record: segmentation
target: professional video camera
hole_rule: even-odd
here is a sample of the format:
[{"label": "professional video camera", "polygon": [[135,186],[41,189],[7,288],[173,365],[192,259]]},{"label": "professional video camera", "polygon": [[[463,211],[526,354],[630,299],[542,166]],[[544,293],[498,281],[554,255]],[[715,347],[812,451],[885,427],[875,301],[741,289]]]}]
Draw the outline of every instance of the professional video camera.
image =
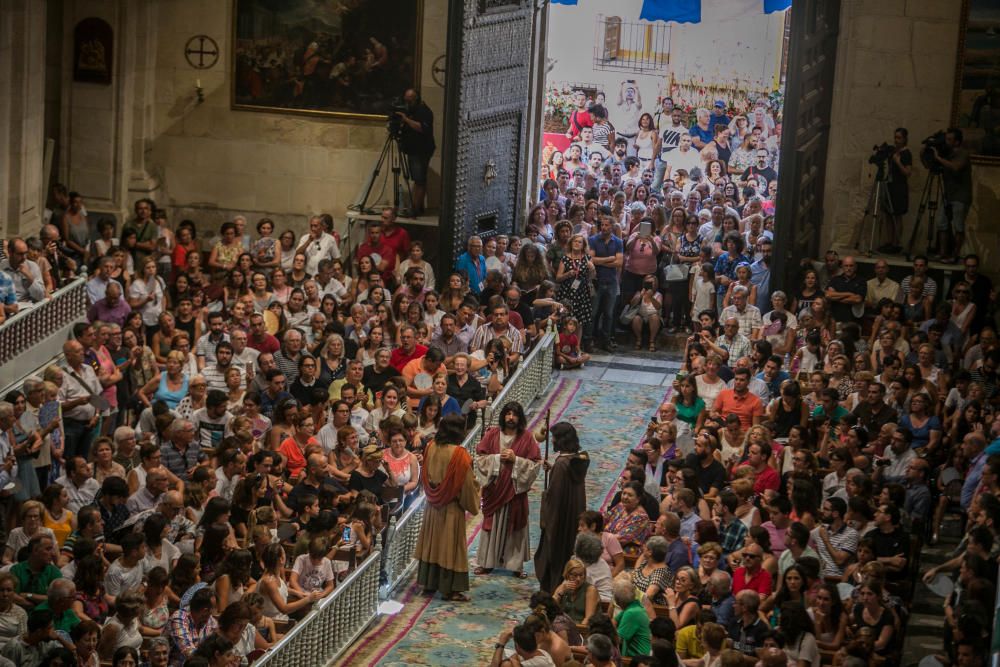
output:
[{"label": "professional video camera", "polygon": [[895,150],[894,146],[884,142],[880,145],[873,146],[872,153],[868,160],[869,163],[881,167],[885,165],[887,161],[891,158]]},{"label": "professional video camera", "polygon": [[936,160],[932,149],[937,149],[939,157],[949,158],[951,151],[946,141],[946,131],[940,130],[921,141],[922,147],[919,154],[922,164],[933,173],[943,173],[943,166]]},{"label": "professional video camera", "polygon": [[403,129],[403,124],[402,120],[396,113],[408,113],[409,107],[401,96],[392,100],[389,105],[389,114],[388,118],[387,129],[390,135],[397,139],[401,137]]}]

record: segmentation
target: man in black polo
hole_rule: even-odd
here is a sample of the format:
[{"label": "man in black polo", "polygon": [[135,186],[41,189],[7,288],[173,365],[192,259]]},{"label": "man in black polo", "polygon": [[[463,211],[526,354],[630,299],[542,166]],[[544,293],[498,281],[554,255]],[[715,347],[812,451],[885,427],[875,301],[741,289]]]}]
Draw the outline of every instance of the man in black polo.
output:
[{"label": "man in black polo", "polygon": [[[863,306],[864,298],[867,292],[866,282],[858,278],[856,260],[851,256],[846,256],[841,263],[841,273],[831,278],[824,294],[830,304],[830,311],[835,321],[839,322],[860,321],[860,315],[855,315],[853,311],[855,306]],[[858,311],[863,315],[863,309]]]},{"label": "man in black polo", "polygon": [[877,560],[885,566],[887,578],[891,581],[901,580],[907,575],[908,556],[910,551],[908,534],[900,527],[901,513],[899,508],[889,503],[881,503],[875,514],[876,529],[872,531],[865,537],[873,542],[873,550]]},{"label": "man in black polo", "polygon": [[868,432],[874,434],[878,433],[884,424],[897,421],[896,411],[885,403],[885,386],[878,382],[870,382],[867,387],[865,400],[857,405],[853,411],[859,422]]}]

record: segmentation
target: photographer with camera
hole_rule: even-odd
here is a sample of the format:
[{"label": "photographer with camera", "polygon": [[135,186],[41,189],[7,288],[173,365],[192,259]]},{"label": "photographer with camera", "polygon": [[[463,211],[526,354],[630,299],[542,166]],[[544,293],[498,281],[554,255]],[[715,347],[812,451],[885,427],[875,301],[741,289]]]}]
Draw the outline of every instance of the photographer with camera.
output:
[{"label": "photographer with camera", "polygon": [[959,128],[951,127],[945,131],[943,146],[939,147],[933,143],[928,143],[928,148],[934,160],[931,167],[938,166],[943,175],[944,205],[938,209],[936,223],[940,261],[947,263],[956,263],[964,243],[965,229],[965,220],[972,202],[971,164],[969,154],[962,146],[963,134]]},{"label": "photographer with camera", "polygon": [[396,132],[398,123],[398,136],[402,153],[407,157],[410,179],[413,183],[412,194],[412,216],[418,216],[424,214],[427,177],[430,159],[436,148],[433,133],[433,112],[422,100],[418,92],[412,88],[405,91],[402,98],[402,105],[393,104],[393,109],[390,121],[390,131]]},{"label": "photographer with camera", "polygon": [[889,168],[888,173],[887,184],[892,214],[889,218],[891,225],[888,231],[889,241],[877,250],[880,252],[898,253],[903,250],[900,241],[902,230],[902,218],[908,211],[908,179],[912,172],[913,157],[908,145],[908,129],[901,127],[894,131],[892,150],[888,163]]}]

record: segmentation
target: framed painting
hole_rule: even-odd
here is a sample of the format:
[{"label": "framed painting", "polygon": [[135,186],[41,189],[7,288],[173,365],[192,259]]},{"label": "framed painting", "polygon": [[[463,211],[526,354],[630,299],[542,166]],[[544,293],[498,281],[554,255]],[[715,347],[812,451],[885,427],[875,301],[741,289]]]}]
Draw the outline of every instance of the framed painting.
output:
[{"label": "framed painting", "polygon": [[232,108],[238,110],[293,113],[358,119],[385,120],[395,100],[409,87],[419,88],[419,67],[423,0],[234,0],[232,50]]},{"label": "framed painting", "polygon": [[1000,0],[963,0],[960,27],[952,112],[952,125],[963,129],[964,143],[973,155],[974,162],[1000,165]]}]

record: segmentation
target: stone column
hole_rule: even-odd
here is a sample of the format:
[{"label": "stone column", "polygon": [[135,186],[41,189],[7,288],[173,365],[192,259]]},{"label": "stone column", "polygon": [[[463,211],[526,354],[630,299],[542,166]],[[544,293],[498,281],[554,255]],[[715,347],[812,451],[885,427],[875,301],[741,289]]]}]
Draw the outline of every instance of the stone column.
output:
[{"label": "stone column", "polygon": [[0,236],[30,235],[38,232],[44,210],[45,184],[43,168],[44,134],[45,32],[46,3],[40,0],[0,0]]}]

